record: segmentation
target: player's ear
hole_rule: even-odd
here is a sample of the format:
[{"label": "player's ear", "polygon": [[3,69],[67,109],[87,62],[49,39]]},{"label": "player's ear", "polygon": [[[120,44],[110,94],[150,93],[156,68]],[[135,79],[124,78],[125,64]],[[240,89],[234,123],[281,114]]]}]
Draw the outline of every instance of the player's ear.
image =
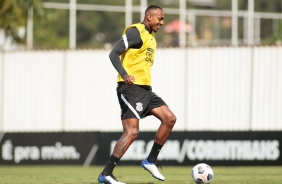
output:
[{"label": "player's ear", "polygon": [[147,16],[147,21],[150,22],[152,18],[152,17],[149,13]]}]

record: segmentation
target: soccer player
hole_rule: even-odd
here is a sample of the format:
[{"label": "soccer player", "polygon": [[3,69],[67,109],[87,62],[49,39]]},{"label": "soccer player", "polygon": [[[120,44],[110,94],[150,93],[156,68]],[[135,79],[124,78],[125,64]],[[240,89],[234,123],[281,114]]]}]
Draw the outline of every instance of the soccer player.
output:
[{"label": "soccer player", "polygon": [[160,6],[152,5],[146,9],[143,22],[131,25],[126,27],[121,38],[109,54],[110,59],[114,67],[118,71],[117,84],[117,94],[121,109],[121,119],[124,132],[117,142],[107,164],[102,172],[98,177],[99,183],[112,184],[124,184],[116,179],[113,174],[114,168],[131,144],[137,137],[139,133],[139,120],[147,116],[152,115],[159,119],[161,123],[156,133],[155,140],[151,150],[147,158],[141,162],[141,166],[150,173],[153,177],[164,182],[165,178],[158,170],[157,159],[160,151],[170,135],[176,121],[176,117],[163,100],[152,91],[151,82],[151,68],[154,62],[155,58],[157,43],[156,45],[155,33],[164,23],[164,15],[163,10]]}]

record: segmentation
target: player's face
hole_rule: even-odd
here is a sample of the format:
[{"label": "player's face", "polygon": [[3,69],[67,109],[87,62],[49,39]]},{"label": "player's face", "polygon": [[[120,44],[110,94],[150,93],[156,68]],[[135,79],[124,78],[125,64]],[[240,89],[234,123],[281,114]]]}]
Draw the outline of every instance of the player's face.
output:
[{"label": "player's face", "polygon": [[159,29],[164,23],[164,14],[162,10],[161,9],[157,9],[153,11],[150,18],[151,18],[150,21],[150,27],[152,31],[157,32]]}]

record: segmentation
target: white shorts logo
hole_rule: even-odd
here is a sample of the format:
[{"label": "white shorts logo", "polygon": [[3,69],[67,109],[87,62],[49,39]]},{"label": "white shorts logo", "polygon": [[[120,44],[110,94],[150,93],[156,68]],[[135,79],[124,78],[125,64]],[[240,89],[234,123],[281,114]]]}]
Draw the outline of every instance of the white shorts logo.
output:
[{"label": "white shorts logo", "polygon": [[141,102],[137,102],[139,103],[136,103],[136,110],[140,112],[143,110],[143,104]]}]

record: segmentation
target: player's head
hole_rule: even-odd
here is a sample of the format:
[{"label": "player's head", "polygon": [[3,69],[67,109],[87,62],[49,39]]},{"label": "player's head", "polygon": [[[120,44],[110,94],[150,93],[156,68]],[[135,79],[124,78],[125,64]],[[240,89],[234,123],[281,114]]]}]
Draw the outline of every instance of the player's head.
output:
[{"label": "player's head", "polygon": [[144,20],[143,22],[146,26],[152,30],[152,31],[157,32],[161,25],[162,26],[164,23],[164,16],[163,9],[160,7],[156,5],[151,5],[146,9],[145,14]]}]

